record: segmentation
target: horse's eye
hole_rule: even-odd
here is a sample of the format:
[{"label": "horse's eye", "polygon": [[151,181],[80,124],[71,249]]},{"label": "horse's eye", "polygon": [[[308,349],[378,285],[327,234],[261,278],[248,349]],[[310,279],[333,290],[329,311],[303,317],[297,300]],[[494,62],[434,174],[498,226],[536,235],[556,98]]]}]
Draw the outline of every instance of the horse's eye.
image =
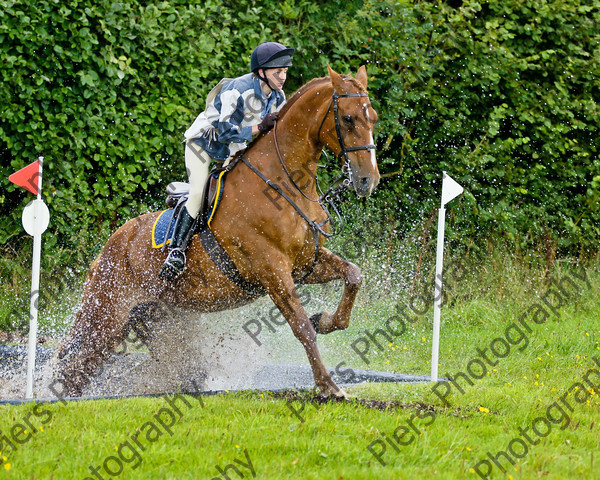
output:
[{"label": "horse's eye", "polygon": [[346,124],[351,125],[355,124],[354,123],[354,118],[350,115],[345,115],[344,117],[343,115],[343,120]]}]

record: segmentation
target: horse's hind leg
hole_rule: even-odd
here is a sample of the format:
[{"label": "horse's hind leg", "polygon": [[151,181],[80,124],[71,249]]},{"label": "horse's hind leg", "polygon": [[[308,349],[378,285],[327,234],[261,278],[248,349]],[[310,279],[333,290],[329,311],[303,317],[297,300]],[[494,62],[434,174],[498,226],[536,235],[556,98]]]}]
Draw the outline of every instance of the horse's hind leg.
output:
[{"label": "horse's hind leg", "polygon": [[62,381],[68,396],[81,396],[83,390],[93,377],[100,374],[102,364],[112,353],[124,337],[129,312],[129,308],[122,305],[110,305],[105,303],[99,306],[91,299],[87,298],[84,302],[70,334],[71,342],[59,352],[60,369],[58,381]]},{"label": "horse's hind leg", "polygon": [[129,314],[126,329],[131,328],[137,340],[149,348],[154,338],[154,325],[158,323],[164,323],[167,316],[165,309],[162,308],[160,303],[156,301],[152,301],[138,304],[134,307]]},{"label": "horse's hind leg", "polygon": [[[128,322],[130,309],[136,304],[136,296],[118,264],[103,261],[102,257],[92,267],[87,281],[81,306],[71,330],[68,341],[61,348],[59,354],[59,377],[54,381],[61,382],[68,396],[81,396],[83,389],[90,381],[92,376],[98,375],[99,368],[123,338],[129,326]],[[129,284],[129,289],[124,287]]]},{"label": "horse's hind leg", "polygon": [[362,282],[362,275],[359,267],[345,260],[322,246],[319,251],[319,259],[312,274],[306,279],[304,283],[315,284],[326,283],[338,279],[344,279],[344,290],[336,312],[332,314],[324,312],[313,315],[310,319],[318,334],[326,334],[336,330],[342,330],[347,328],[349,324],[351,312],[354,305],[355,299]]}]

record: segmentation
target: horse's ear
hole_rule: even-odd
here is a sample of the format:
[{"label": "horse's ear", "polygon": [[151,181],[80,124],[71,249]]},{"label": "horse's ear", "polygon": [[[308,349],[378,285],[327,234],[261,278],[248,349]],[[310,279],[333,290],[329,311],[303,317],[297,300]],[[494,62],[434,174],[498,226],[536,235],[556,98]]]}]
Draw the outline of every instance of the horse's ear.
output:
[{"label": "horse's ear", "polygon": [[341,76],[333,70],[331,68],[328,63],[327,66],[333,87],[337,90],[341,89],[342,83],[343,85],[343,80]]},{"label": "horse's ear", "polygon": [[367,87],[367,75],[366,68],[364,65],[359,68],[357,75],[357,79],[361,85],[365,88],[366,91]]}]

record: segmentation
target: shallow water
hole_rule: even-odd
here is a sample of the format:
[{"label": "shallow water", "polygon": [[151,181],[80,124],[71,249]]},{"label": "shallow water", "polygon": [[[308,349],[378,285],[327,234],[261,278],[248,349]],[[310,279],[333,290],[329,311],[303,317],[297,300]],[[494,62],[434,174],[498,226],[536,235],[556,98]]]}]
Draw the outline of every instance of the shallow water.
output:
[{"label": "shallow water", "polygon": [[[181,311],[155,325],[151,356],[132,330],[124,347],[117,348],[125,353],[112,355],[83,391],[83,397],[153,394],[183,391],[205,391],[251,389],[305,388],[315,386],[304,349],[272,302],[267,298],[262,298],[250,305],[233,310],[209,314],[191,314]],[[62,396],[63,386],[56,382],[56,350],[38,347],[41,353],[36,361],[34,398],[56,398]],[[20,346],[22,351],[18,361],[6,362],[0,353],[0,399],[19,399],[25,397],[26,369],[26,346]],[[300,297],[308,315],[322,311],[335,311],[343,288],[339,281],[328,285],[302,287]],[[343,350],[349,348],[337,340],[337,334],[319,338],[319,349],[323,357],[337,364]],[[357,300],[357,304],[370,301],[364,289]],[[54,335],[55,344],[59,345],[63,339],[58,335]],[[346,383],[343,378],[336,377],[336,383]]]},{"label": "shallow water", "polygon": [[[265,315],[270,307],[266,299],[250,307],[212,314],[192,315],[181,312],[155,330],[156,336],[152,357],[132,331],[124,353],[112,355],[84,390],[84,396],[128,395],[172,392],[188,389],[195,385],[205,390],[217,390],[236,389],[251,384],[251,380],[256,372],[269,363],[285,361],[290,358],[285,352],[303,353],[302,347],[294,338],[288,326],[281,327],[277,345],[272,346],[270,342],[261,342],[260,346],[241,327],[254,316]],[[6,347],[13,353],[4,357],[0,363],[0,399],[24,398],[26,382],[26,346]],[[36,362],[34,396],[38,398],[55,398],[62,390],[62,386],[55,381],[56,350],[39,347]],[[287,344],[290,340],[298,345],[288,348]],[[58,345],[63,339],[56,339]]]}]

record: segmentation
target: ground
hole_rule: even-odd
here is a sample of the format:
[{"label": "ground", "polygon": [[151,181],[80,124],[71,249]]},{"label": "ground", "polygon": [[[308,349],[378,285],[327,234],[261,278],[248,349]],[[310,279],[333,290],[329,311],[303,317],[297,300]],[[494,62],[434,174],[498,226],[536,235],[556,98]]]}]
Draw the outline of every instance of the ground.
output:
[{"label": "ground", "polygon": [[[243,392],[204,396],[170,396],[0,407],[0,475],[8,479],[111,478],[113,474],[130,479],[263,478],[292,479],[468,478],[581,479],[600,478],[595,470],[600,400],[600,310],[599,295],[600,276],[596,269],[562,269],[549,276],[502,273],[513,282],[503,284],[501,293],[482,277],[459,287],[448,282],[448,301],[443,310],[439,374],[453,378],[454,382],[407,384],[369,384],[347,389],[354,398],[346,402],[323,402],[311,392]],[[428,375],[431,355],[431,310],[423,308],[402,330],[399,318],[400,305],[410,305],[410,297],[392,294],[392,289],[384,295],[362,294],[348,330],[319,338],[326,363],[351,374],[351,368],[370,368]],[[301,347],[296,348],[285,325],[273,332],[263,331],[258,339],[276,343],[296,360],[301,358]],[[316,288],[307,308],[314,312],[328,302]],[[234,324],[241,330],[247,317]],[[397,337],[385,329],[392,324]]]}]

